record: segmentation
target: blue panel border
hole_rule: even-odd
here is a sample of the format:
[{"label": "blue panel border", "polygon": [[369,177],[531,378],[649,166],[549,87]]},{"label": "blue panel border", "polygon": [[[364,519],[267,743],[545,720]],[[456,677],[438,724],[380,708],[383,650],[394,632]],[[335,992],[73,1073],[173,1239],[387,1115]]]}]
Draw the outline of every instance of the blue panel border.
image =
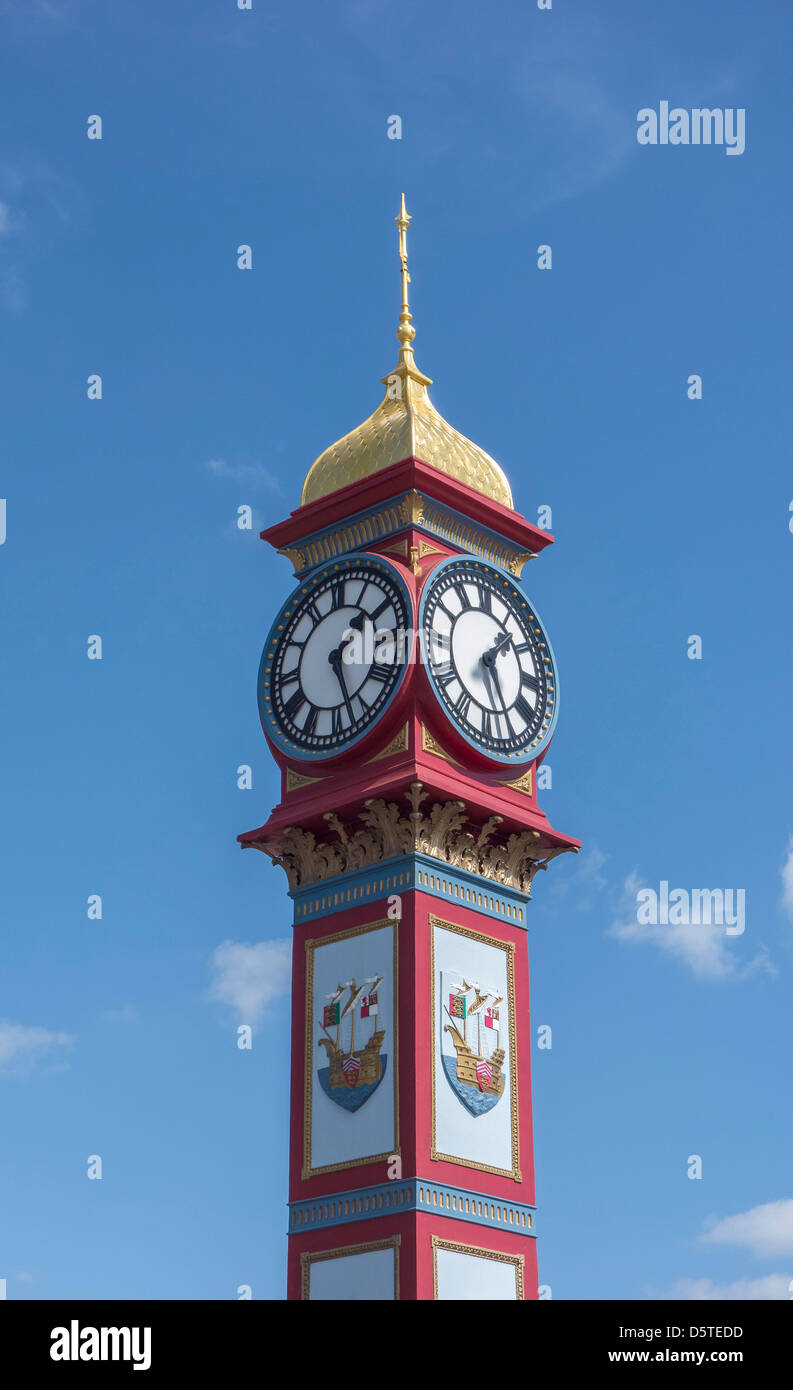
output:
[{"label": "blue panel border", "polygon": [[418,1178],[410,1178],[289,1203],[289,1235],[335,1226],[344,1226],[379,1217],[415,1211],[522,1235],[536,1239],[536,1207],[495,1197],[483,1192]]},{"label": "blue panel border", "polygon": [[420,890],[448,903],[461,905],[497,920],[527,929],[528,894],[447,864],[423,853],[416,852],[389,859],[360,870],[343,874],[290,892],[295,905],[294,925],[324,917],[389,896]]}]

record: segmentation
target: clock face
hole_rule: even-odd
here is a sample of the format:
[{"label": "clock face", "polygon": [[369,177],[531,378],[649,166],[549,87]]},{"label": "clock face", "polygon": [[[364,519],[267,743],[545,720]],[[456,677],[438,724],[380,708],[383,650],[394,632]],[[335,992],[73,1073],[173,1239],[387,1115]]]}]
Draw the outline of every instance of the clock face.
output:
[{"label": "clock face", "polygon": [[389,563],[368,557],[340,561],[315,573],[291,598],[276,621],[264,649],[260,671],[260,713],[265,731],[286,751],[304,757],[330,756],[352,745],[376,722],[395,692],[405,668],[405,635],[409,629],[407,590]]},{"label": "clock face", "polygon": [[555,722],[557,687],[552,651],[541,624],[525,593],[513,582],[485,563],[454,559],[440,566],[431,580],[422,602],[422,637],[425,663],[432,685],[450,719],[469,742],[495,759],[524,762],[540,753],[550,739]]}]

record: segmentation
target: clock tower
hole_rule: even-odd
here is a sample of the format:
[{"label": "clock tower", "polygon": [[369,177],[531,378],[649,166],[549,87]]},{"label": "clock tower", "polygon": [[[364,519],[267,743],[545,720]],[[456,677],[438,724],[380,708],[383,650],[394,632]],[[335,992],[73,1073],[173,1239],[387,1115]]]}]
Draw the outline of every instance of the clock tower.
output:
[{"label": "clock tower", "polygon": [[261,535],[292,563],[297,583],[273,622],[260,661],[258,696],[262,727],[281,772],[281,800],[263,826],[240,835],[241,845],[261,850],[285,872],[293,910],[288,1298],[322,1300],[536,1299],[538,1295],[531,1092],[528,933],[532,884],[538,870],[579,843],[553,829],[538,804],[536,773],[553,735],[559,706],[559,680],[549,637],[522,578],[524,570],[554,539],[519,515],[500,465],[437,414],[414,358],[406,240],[409,221],[403,196],[398,219],[402,292],[398,364],[385,379],[383,401],[364,423],[326,450],[307,472],[299,507]]}]

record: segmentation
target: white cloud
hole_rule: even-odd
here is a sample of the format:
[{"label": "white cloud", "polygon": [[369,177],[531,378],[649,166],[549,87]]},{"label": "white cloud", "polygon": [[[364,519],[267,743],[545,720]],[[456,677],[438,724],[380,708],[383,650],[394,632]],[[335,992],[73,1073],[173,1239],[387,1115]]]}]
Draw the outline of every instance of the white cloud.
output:
[{"label": "white cloud", "polygon": [[551,882],[551,892],[557,897],[570,897],[577,911],[589,911],[593,905],[593,895],[600,896],[607,887],[607,879],[602,870],[608,858],[595,843],[590,843],[575,856],[575,864],[568,863],[563,873],[554,873]]},{"label": "white cloud", "polygon": [[577,871],[580,878],[599,890],[606,887],[607,881],[602,871],[608,857],[595,845],[579,852],[577,859]]},{"label": "white cloud", "polygon": [[793,834],[789,839],[786,857],[780,870],[783,884],[782,904],[786,913],[793,919]]},{"label": "white cloud", "polygon": [[774,977],[778,972],[769,959],[766,948],[762,947],[748,963],[742,965],[733,945],[734,937],[728,937],[724,928],[700,923],[644,925],[637,922],[637,892],[646,886],[635,871],[625,880],[623,898],[619,914],[607,931],[607,935],[630,945],[650,944],[666,952],[692,971],[695,977],[708,980],[745,979],[762,972]]},{"label": "white cloud", "polygon": [[211,964],[213,978],[210,989],[211,997],[231,1007],[242,1023],[251,1023],[260,1017],[266,1005],[275,999],[288,993],[290,987],[291,955],[292,944],[290,938],[282,938],[251,945],[228,940],[221,943],[214,951]]},{"label": "white cloud", "polygon": [[723,1285],[714,1284],[710,1279],[680,1279],[664,1297],[668,1299],[676,1299],[692,1301],[753,1301],[788,1300],[791,1296],[791,1276],[784,1274],[771,1274],[755,1279],[742,1279]]},{"label": "white cloud", "polygon": [[793,1199],[782,1199],[757,1206],[745,1212],[719,1219],[713,1219],[700,1239],[716,1244],[745,1245],[758,1258],[776,1257],[782,1255],[793,1255]]},{"label": "white cloud", "polygon": [[20,1025],[6,1020],[0,1020],[0,1072],[12,1074],[24,1074],[55,1049],[71,1046],[74,1040],[72,1036],[63,1032],[54,1032],[42,1027]]},{"label": "white cloud", "polygon": [[272,471],[262,465],[240,464],[229,464],[225,459],[213,458],[206,463],[207,470],[217,477],[229,478],[248,483],[254,486],[263,486],[276,493],[281,493],[280,481]]}]

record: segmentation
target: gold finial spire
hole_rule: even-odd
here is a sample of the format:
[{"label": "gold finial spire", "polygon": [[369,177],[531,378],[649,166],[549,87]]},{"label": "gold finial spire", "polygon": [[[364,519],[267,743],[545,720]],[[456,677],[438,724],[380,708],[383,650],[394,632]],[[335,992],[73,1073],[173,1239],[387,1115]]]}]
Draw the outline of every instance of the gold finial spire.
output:
[{"label": "gold finial spire", "polygon": [[412,316],[409,310],[408,289],[410,282],[407,261],[407,231],[411,218],[406,209],[404,192],[402,193],[400,212],[395,220],[399,229],[399,254],[401,269],[401,285],[402,303],[397,337],[401,345],[400,358],[404,361],[413,356],[412,342],[415,337],[415,329],[412,325]]},{"label": "gold finial spire", "polygon": [[401,271],[401,309],[397,334],[400,347],[398,364],[382,381],[386,388],[384,399],[369,418],[322,453],[312,465],[303,484],[301,505],[306,505],[409,458],[416,458],[511,509],[513,504],[510,486],[498,463],[449,424],[436,411],[426,390],[433,382],[415,366],[412,345],[415,335],[408,299],[407,229],[411,221],[402,193],[399,214],[395,220],[399,230],[399,256]]}]

